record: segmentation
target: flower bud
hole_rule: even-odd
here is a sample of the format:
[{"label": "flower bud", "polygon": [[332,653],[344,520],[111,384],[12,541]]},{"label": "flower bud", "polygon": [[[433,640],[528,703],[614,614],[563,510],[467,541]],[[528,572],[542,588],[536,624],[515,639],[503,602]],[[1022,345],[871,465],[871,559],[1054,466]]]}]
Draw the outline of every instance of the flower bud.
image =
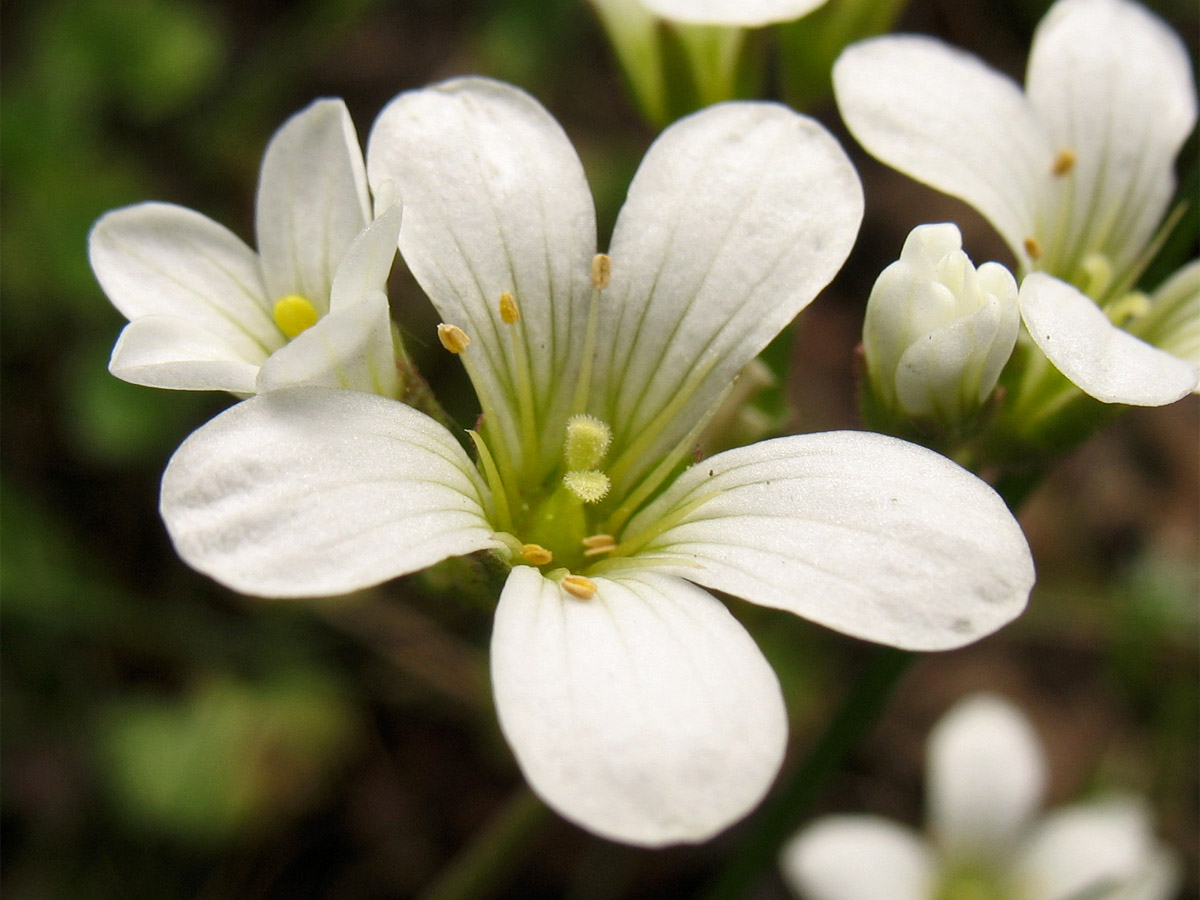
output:
[{"label": "flower bud", "polygon": [[954,224],[934,224],[915,227],[906,240],[899,260],[882,271],[870,295],[865,316],[863,339],[870,393],[877,409],[889,418],[954,427],[967,423],[989,397],[1014,347],[1020,323],[1016,281],[1007,269],[998,263],[986,263],[976,269],[962,249],[961,234]]}]

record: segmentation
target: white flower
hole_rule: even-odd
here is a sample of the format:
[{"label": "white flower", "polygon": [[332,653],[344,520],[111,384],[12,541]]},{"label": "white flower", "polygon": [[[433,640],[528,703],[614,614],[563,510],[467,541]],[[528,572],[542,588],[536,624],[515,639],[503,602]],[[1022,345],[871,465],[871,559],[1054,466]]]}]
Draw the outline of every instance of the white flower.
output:
[{"label": "white flower", "polygon": [[1178,884],[1178,863],[1171,851],[1155,840],[1147,809],[1133,797],[1113,797],[1065,807],[1036,819],[1044,790],[1046,766],[1038,739],[1026,717],[1002,698],[982,693],[960,702],[937,724],[930,738],[927,768],[930,835],[926,838],[899,824],[874,815],[842,815],[819,819],[786,844],[780,859],[785,880],[804,900],[1169,900]]},{"label": "white flower", "polygon": [[291,118],[273,136],[264,155],[256,199],[257,254],[225,227],[192,210],[164,203],[144,203],[112,211],[96,222],[89,239],[90,262],[99,282],[115,306],[130,320],[114,348],[109,371],[128,382],[162,388],[229,391],[240,395],[303,383],[340,386],[395,396],[399,386],[385,287],[402,215],[391,190],[381,185],[378,196],[380,215],[373,220],[362,154],[347,110],[341,100],[319,100]]},{"label": "white flower", "polygon": [[758,27],[795,20],[823,5],[828,0],[637,0],[647,9],[663,19],[690,24],[753,27]]},{"label": "white flower", "polygon": [[1157,246],[1155,240],[1174,189],[1174,159],[1196,120],[1196,98],[1189,58],[1180,37],[1143,8],[1126,0],[1059,0],[1039,24],[1032,43],[1025,90],[971,56],[925,36],[887,36],[855,44],[840,56],[833,74],[839,108],[853,134],[873,155],[917,179],[967,202],[988,218],[1012,248],[1024,272],[1045,273],[1024,279],[1018,301],[1030,336],[1049,360],[1081,390],[1105,402],[1158,406],[1175,401],[1196,387],[1198,357],[1180,358],[1130,336],[1116,324],[1132,329],[1128,295]]},{"label": "white flower", "polygon": [[998,628],[1022,610],[1034,576],[1027,543],[999,497],[980,481],[933,452],[876,434],[850,433],[786,437],[722,453],[686,469],[694,440],[741,370],[837,271],[854,240],[863,207],[857,175],[834,140],[819,125],[776,104],[738,103],[709,108],[666,129],[643,161],[615,228],[610,256],[595,256],[595,215],[582,167],[562,130],[537,102],[511,86],[464,78],[399,96],[380,114],[368,146],[369,176],[395,181],[406,205],[401,252],[444,320],[438,336],[464,362],[479,395],[478,468],[446,428],[408,406],[363,393],[307,388],[258,395],[215,419],[183,443],[164,474],[161,511],[183,559],[238,591],[265,596],[316,596],[354,591],[461,554],[490,550],[513,562],[496,611],[490,663],[500,725],[533,789],[564,816],[605,837],[648,846],[705,839],[748,812],[769,788],[785,751],[787,719],[776,678],[748,635],[706,587],[793,612],[858,637],[916,649],[959,646]]},{"label": "white flower", "polygon": [[977,270],[962,250],[961,234],[954,224],[918,225],[907,238],[898,261],[888,266],[877,279],[868,301],[863,330],[864,351],[872,392],[887,414],[952,427],[968,421],[991,394],[1015,344],[1020,324],[1016,283],[1008,270],[998,263],[986,263]]}]

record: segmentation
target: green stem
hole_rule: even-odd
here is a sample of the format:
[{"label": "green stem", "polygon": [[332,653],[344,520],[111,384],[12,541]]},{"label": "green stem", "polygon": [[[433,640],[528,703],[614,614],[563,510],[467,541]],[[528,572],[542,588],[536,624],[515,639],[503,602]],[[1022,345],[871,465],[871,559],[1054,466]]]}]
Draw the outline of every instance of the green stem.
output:
[{"label": "green stem", "polygon": [[531,848],[533,836],[552,818],[549,809],[526,787],[522,786],[506,802],[484,829],[439,873],[435,882],[419,896],[418,900],[482,900],[500,892],[508,878]]},{"label": "green stem", "polygon": [[781,845],[808,811],[833,772],[875,723],[893,689],[914,657],[913,653],[882,646],[876,648],[824,734],[805,759],[781,784],[753,818],[749,836],[729,860],[717,881],[704,895],[704,900],[738,900],[749,895],[752,884],[764,869],[773,865]]}]

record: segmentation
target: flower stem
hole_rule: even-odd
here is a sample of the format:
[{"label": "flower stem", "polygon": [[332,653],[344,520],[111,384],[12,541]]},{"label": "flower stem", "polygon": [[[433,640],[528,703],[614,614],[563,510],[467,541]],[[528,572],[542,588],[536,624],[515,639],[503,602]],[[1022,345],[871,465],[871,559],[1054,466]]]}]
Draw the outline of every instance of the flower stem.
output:
[{"label": "flower stem", "polygon": [[438,875],[435,881],[419,896],[418,900],[481,900],[500,892],[509,876],[532,846],[532,838],[552,818],[548,809],[527,787],[521,786],[504,804],[487,825]]},{"label": "flower stem", "polygon": [[824,734],[797,768],[781,782],[768,802],[752,817],[749,835],[728,861],[714,884],[703,896],[705,900],[738,900],[749,895],[751,886],[764,870],[773,865],[781,845],[806,815],[831,775],[875,723],[893,689],[914,657],[911,652],[881,646],[874,649],[864,669],[844,699]]}]

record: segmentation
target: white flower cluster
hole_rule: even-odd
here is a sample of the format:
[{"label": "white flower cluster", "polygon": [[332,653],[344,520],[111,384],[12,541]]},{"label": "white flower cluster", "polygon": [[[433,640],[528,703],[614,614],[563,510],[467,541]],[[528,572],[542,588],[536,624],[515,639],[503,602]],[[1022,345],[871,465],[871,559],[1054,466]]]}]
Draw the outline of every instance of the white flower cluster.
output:
[{"label": "white flower cluster", "polygon": [[1169,900],[1178,888],[1181,869],[1176,855],[1154,838],[1150,816],[1142,804],[1129,796],[1108,796],[1058,809],[1037,818],[1045,788],[1047,764],[1032,725],[1019,710],[997,695],[981,694],[965,698],[942,717],[930,736],[927,760],[928,836],[877,815],[839,815],[816,820],[785,846],[780,862],[785,880],[803,900]]},{"label": "white flower cluster", "polygon": [[[654,142],[632,182],[607,253],[597,254],[596,216],[581,163],[558,123],[522,90],[484,78],[462,78],[396,96],[373,125],[364,158],[343,103],[323,99],[289,120],[271,140],[262,163],[256,215],[257,253],[207,217],[167,204],[142,204],[105,215],[91,233],[91,262],[102,287],[129,321],[111,357],[114,375],[154,387],[225,390],[247,398],[194,433],[173,456],[162,480],[161,511],[180,557],[228,587],[259,597],[313,597],[354,592],[463,554],[490,553],[511,566],[496,608],[490,667],[499,723],[533,789],[562,815],[605,837],[648,846],[706,839],[747,813],[769,789],[783,759],[788,725],[778,680],[751,638],[709,589],[796,614],[858,638],[918,651],[959,647],[994,631],[1022,612],[1035,577],[1028,544],[1002,499],[979,479],[936,453],[890,437],[858,432],[784,436],[693,461],[692,448],[740,373],[837,273],[855,243],[864,205],[858,176],[839,145],[821,125],[776,103],[721,103],[674,123]],[[946,47],[921,38],[885,37],[848,50],[835,71],[839,101],[853,132],[879,156],[980,206],[1031,270],[1020,287],[997,265],[972,266],[952,225],[917,231],[870,301],[867,350],[880,391],[909,415],[958,419],[985,402],[1017,337],[1018,306],[1033,341],[1086,392],[1124,403],[1168,403],[1196,385],[1194,366],[1112,325],[1171,193],[1170,162],[1195,117],[1189,72],[1176,38],[1125,0],[1062,0],[1037,33],[1029,94]],[[437,337],[466,367],[483,415],[468,439],[403,401],[407,365],[389,317],[385,285],[397,249],[443,320]],[[1135,315],[1174,352],[1195,354],[1196,269],[1189,269]],[[646,2],[663,15],[682,7],[725,13],[753,4]],[[1129,55],[1142,60],[1133,88],[1104,68]],[[753,3],[762,15],[793,15],[812,2]],[[1080,278],[1104,285],[1092,301],[1078,292]],[[1114,127],[1093,105],[1127,117]]]}]

